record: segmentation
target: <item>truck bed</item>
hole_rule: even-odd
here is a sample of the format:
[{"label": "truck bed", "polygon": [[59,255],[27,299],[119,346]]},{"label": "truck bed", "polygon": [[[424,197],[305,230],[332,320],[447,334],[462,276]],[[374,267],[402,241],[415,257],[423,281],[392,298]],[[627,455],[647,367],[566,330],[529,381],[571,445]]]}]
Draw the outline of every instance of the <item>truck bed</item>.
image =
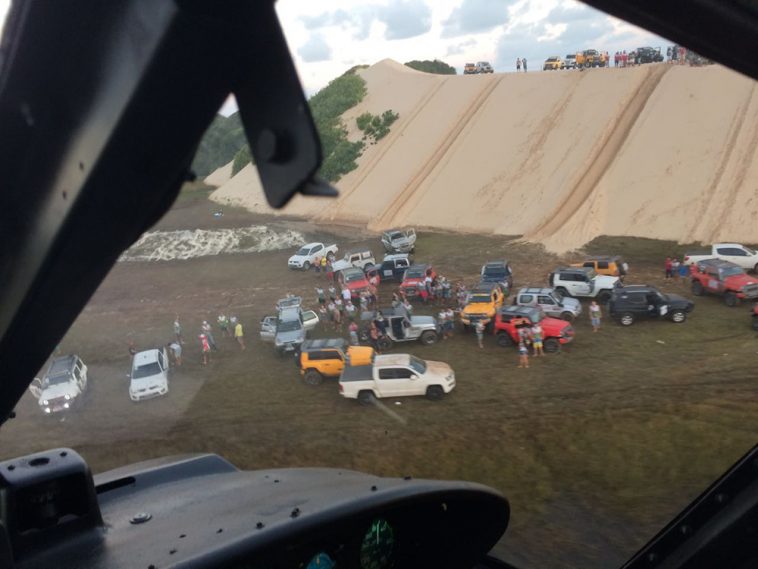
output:
[{"label": "truck bed", "polygon": [[373,365],[358,365],[354,366],[350,365],[346,365],[344,368],[340,377],[340,381],[369,381],[373,379]]}]

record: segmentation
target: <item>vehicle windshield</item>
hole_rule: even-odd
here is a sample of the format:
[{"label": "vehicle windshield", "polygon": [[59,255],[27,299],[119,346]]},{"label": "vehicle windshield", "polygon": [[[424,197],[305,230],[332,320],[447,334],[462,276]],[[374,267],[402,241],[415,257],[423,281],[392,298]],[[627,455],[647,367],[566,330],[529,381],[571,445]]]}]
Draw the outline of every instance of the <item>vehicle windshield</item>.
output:
[{"label": "vehicle windshield", "polygon": [[61,374],[46,378],[46,384],[49,386],[65,384],[69,383],[71,380],[71,376],[68,374]]},{"label": "vehicle windshield", "polygon": [[279,321],[277,328],[277,332],[288,332],[300,330],[303,326],[299,320],[286,320],[284,321]]},{"label": "vehicle windshield", "polygon": [[[297,129],[278,102],[262,108],[257,94],[275,92],[290,63],[263,55],[228,81],[250,106],[242,114],[233,95],[209,118],[207,104],[224,96],[212,83],[232,71],[237,49],[211,70],[217,46],[180,51],[197,58],[196,76],[180,73],[184,95],[179,102],[149,91],[160,82],[158,59],[147,80],[130,77],[138,66],[107,59],[122,80],[121,90],[106,89],[90,57],[72,58],[71,68],[87,71],[81,95],[25,92],[5,67],[44,57],[44,38],[24,43],[0,30],[1,96],[19,95],[0,134],[5,146],[0,215],[6,251],[34,249],[21,230],[41,223],[49,239],[55,219],[66,219],[65,235],[90,235],[24,261],[23,271],[0,271],[0,305],[6,322],[32,321],[34,342],[13,357],[43,353],[11,420],[0,427],[0,461],[62,446],[81,450],[95,475],[139,461],[188,453],[216,453],[241,470],[311,467],[357,470],[382,476],[462,480],[488,485],[511,502],[511,528],[490,554],[519,569],[546,567],[594,569],[619,567],[753,445],[758,429],[755,334],[749,312],[754,302],[723,295],[671,263],[702,245],[709,252],[688,262],[714,258],[713,240],[729,247],[758,244],[758,226],[752,218],[758,175],[754,143],[758,122],[756,81],[681,46],[573,0],[386,0],[339,0],[335,3],[275,1],[300,85],[293,87],[321,140],[320,150]],[[340,388],[338,363],[322,349],[329,340],[343,342],[360,362],[396,357],[394,367],[436,372],[441,361],[456,372],[443,394],[388,389],[367,406]],[[53,361],[86,366],[87,387],[65,419],[47,420],[36,396]],[[42,283],[72,246],[79,255],[67,279],[50,279],[45,290],[72,293],[41,319],[24,315],[35,299],[3,279],[15,272]],[[614,293],[610,278],[571,264],[619,256],[630,261],[623,281],[635,294]],[[65,313],[86,297],[71,287],[102,274],[104,263],[113,266],[64,335]],[[370,252],[377,263],[376,286],[363,283],[366,259],[333,267],[321,245],[337,260],[351,252]],[[339,192],[335,198],[304,194],[329,193],[300,171],[305,147],[324,158],[313,174]],[[98,229],[123,225],[149,213],[151,226],[138,237],[136,225],[111,242]],[[146,383],[129,380],[161,375],[168,391],[148,400],[131,400]],[[501,317],[523,320],[525,313],[543,326],[543,347]],[[0,1],[0,19],[9,4],[23,7],[18,23],[37,17],[49,2]],[[648,292],[659,289],[677,300],[677,312],[649,309]],[[134,368],[135,354],[166,349],[165,371],[155,362]],[[118,183],[136,181],[117,220],[102,205],[121,203]],[[304,369],[291,348],[306,340],[315,369]],[[410,329],[398,318],[372,323],[376,311],[420,317]],[[153,21],[134,32],[151,59]],[[661,46],[659,57],[634,60],[634,45]],[[552,297],[568,306],[539,308],[540,295],[555,287]],[[172,2],[172,8],[203,19],[194,2]],[[302,190],[282,209],[270,208],[298,183]],[[52,19],[30,29],[68,36]],[[493,313],[492,286],[500,316],[478,327],[471,322]],[[276,306],[290,294],[300,298],[301,309]],[[182,113],[180,130],[170,112],[193,107],[203,114]],[[294,183],[268,198],[272,180]],[[157,145],[154,134],[172,133],[174,145]],[[16,313],[4,312],[15,295],[25,300]],[[40,69],[39,82],[70,67]],[[198,119],[209,126],[202,140],[194,140]],[[511,306],[520,290],[532,298],[523,306]],[[229,29],[230,47],[247,32]],[[751,274],[757,261],[736,256]],[[250,38],[268,38],[266,29],[254,29]],[[38,187],[53,192],[35,203]],[[88,111],[73,124],[69,112]],[[193,177],[179,188],[168,182]],[[130,242],[124,252],[106,250]]]},{"label": "vehicle windshield", "polygon": [[749,256],[753,256],[758,255],[755,250],[753,250],[747,247],[744,247],[744,249],[747,253]]},{"label": "vehicle windshield", "polygon": [[740,275],[744,274],[744,270],[740,267],[727,267],[725,268],[719,270],[723,279],[727,277]]},{"label": "vehicle windshield", "polygon": [[557,302],[560,304],[563,301],[564,297],[560,291],[556,290],[555,290],[550,293],[550,294],[555,300]]},{"label": "vehicle windshield", "polygon": [[159,365],[156,361],[151,363],[138,366],[134,366],[132,373],[132,379],[138,379],[152,376],[162,373]]},{"label": "vehicle windshield", "polygon": [[415,356],[410,356],[410,365],[412,369],[420,375],[425,374],[427,367],[427,365],[425,361]]}]

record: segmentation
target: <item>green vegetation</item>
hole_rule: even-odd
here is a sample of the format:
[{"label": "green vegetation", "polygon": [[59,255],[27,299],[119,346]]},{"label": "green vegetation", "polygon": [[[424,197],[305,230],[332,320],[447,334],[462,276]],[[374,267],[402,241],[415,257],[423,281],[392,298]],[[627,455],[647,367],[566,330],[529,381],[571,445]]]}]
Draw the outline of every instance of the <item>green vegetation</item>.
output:
[{"label": "green vegetation", "polygon": [[219,167],[225,165],[233,159],[242,146],[246,144],[246,140],[243,127],[238,112],[227,117],[217,115],[206,132],[201,141],[192,165],[192,169],[198,177],[203,178]]},{"label": "green vegetation", "polygon": [[252,161],[252,158],[250,148],[248,144],[244,144],[235,155],[233,161],[232,172],[232,176],[236,175],[239,171]]},{"label": "green vegetation", "polygon": [[356,118],[356,123],[359,129],[364,132],[364,139],[372,139],[376,142],[388,134],[392,123],[396,121],[399,115],[391,110],[387,110],[381,115],[373,115],[368,112],[362,114]]},{"label": "green vegetation", "polygon": [[416,70],[428,73],[448,75],[455,75],[456,71],[455,68],[442,61],[436,59],[434,60],[415,60],[407,62],[403,64]]}]

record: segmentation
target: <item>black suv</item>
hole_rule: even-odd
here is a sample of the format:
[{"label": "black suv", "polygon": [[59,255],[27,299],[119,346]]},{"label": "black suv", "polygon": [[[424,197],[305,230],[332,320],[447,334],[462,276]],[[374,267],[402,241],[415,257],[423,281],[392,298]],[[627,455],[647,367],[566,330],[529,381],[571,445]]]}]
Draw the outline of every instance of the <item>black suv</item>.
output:
[{"label": "black suv", "polygon": [[694,303],[686,298],[673,294],[664,294],[655,287],[646,285],[631,285],[614,289],[609,304],[609,315],[625,326],[630,326],[638,319],[645,318],[668,319],[676,323],[682,323],[686,320],[687,316],[694,308]]},{"label": "black suv", "polygon": [[386,255],[381,265],[370,268],[366,272],[367,276],[371,277],[374,272],[378,272],[381,281],[402,281],[405,272],[411,264],[411,258],[409,254],[404,253]]},{"label": "black suv", "polygon": [[507,260],[500,261],[487,262],[481,269],[480,281],[483,283],[496,283],[505,284],[509,289],[512,288],[513,282],[513,277],[511,268]]}]

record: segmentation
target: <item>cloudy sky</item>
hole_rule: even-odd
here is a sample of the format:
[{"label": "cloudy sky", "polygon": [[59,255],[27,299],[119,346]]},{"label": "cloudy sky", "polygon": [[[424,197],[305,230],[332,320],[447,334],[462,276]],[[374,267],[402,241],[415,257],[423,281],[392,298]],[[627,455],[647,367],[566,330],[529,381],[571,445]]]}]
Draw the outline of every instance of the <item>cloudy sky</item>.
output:
[{"label": "cloudy sky", "polygon": [[[530,70],[538,71],[544,58],[590,48],[612,52],[647,45],[658,47],[670,43],[652,34],[606,15],[573,0],[331,0],[327,2],[308,0],[277,0],[277,10],[306,92],[312,94],[353,65],[373,63],[387,57],[403,62],[415,59],[441,59],[462,71],[464,63],[486,60],[492,63],[496,71],[514,71],[517,57],[527,57]],[[11,0],[0,0],[0,21],[4,17]]]}]

